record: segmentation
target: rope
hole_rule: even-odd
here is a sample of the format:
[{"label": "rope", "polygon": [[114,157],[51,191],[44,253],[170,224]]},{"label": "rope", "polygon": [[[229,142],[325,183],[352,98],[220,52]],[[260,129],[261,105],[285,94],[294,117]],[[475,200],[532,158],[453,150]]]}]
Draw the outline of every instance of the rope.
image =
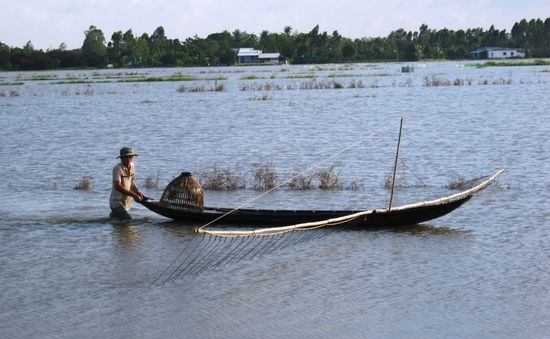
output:
[{"label": "rope", "polygon": [[430,191],[436,198],[440,199],[441,197],[441,196],[437,194],[426,184],[424,182],[409,166],[401,159],[399,159],[401,164],[412,174],[416,177],[416,179],[420,181],[420,183]]}]

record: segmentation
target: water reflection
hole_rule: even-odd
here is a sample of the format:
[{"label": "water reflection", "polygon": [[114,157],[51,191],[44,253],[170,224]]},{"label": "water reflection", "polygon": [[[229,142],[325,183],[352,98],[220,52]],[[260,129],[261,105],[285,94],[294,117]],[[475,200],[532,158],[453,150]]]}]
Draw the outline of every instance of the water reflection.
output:
[{"label": "water reflection", "polygon": [[422,234],[433,235],[462,235],[471,233],[471,230],[463,230],[445,226],[436,225],[426,224],[418,224],[399,227],[391,228],[390,231],[396,233]]},{"label": "water reflection", "polygon": [[118,242],[122,247],[126,248],[130,248],[136,246],[139,241],[138,233],[135,229],[137,223],[131,221],[124,222],[116,222],[112,221],[113,233],[117,238]]}]

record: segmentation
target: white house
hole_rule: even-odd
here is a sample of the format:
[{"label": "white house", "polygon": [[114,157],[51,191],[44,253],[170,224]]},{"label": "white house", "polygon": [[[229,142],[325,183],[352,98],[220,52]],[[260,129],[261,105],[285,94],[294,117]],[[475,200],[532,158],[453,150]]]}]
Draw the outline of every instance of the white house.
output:
[{"label": "white house", "polygon": [[521,48],[513,48],[491,47],[482,47],[470,52],[472,59],[500,59],[521,58],[525,58],[526,56],[525,50]]},{"label": "white house", "polygon": [[260,50],[256,50],[252,48],[239,48],[237,51],[237,64],[246,63],[271,63],[275,64],[280,62],[280,53],[264,53]]}]

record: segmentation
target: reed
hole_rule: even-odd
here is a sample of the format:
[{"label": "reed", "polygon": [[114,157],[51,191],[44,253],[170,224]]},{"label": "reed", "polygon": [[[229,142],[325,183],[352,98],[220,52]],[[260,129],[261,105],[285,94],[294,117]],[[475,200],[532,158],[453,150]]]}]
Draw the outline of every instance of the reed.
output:
[{"label": "reed", "polygon": [[348,86],[348,88],[364,88],[364,86],[361,80],[356,81],[355,79],[352,79]]},{"label": "reed", "polygon": [[281,90],[284,88],[280,85],[272,82],[260,83],[255,83],[257,82],[250,84],[242,84],[239,86],[239,90],[242,91],[264,91],[277,90]]},{"label": "reed", "polygon": [[148,189],[157,188],[158,188],[159,183],[160,179],[160,171],[157,171],[156,177],[150,176],[147,177],[144,182],[144,187]]},{"label": "reed", "polygon": [[431,77],[427,76],[424,76],[424,86],[431,87],[445,86],[449,86],[451,85],[451,81],[449,79],[436,76],[437,75],[432,75]]},{"label": "reed", "polygon": [[288,187],[295,190],[308,190],[313,188],[313,176],[306,176],[302,174],[300,170],[296,169],[294,173],[288,183]]},{"label": "reed", "polygon": [[338,188],[342,186],[339,174],[334,171],[334,165],[326,169],[320,169],[316,171],[316,176],[319,181],[319,189],[331,189]]},{"label": "reed", "polygon": [[155,82],[176,81],[186,81],[209,80],[225,80],[228,78],[222,77],[208,78],[200,79],[196,77],[187,75],[174,74],[176,75],[167,76],[163,77],[162,76],[154,77],[129,78],[120,79],[116,81],[119,82]]},{"label": "reed", "polygon": [[465,178],[462,176],[456,176],[451,180],[447,186],[450,189],[460,189],[464,187],[466,182]]},{"label": "reed", "polygon": [[349,190],[355,191],[360,190],[363,186],[358,181],[354,180],[347,185],[346,189]]},{"label": "reed", "polygon": [[336,89],[341,89],[345,87],[341,84],[341,83],[337,81],[333,81],[333,88]]},{"label": "reed", "polygon": [[217,92],[225,91],[225,84],[222,82],[218,83],[217,80],[214,85],[214,91]]},{"label": "reed", "polygon": [[221,82],[219,83],[216,81],[213,86],[208,87],[204,85],[197,85],[189,87],[184,85],[179,86],[176,90],[178,92],[182,93],[191,92],[195,93],[200,92],[220,92],[225,91],[225,84]]},{"label": "reed", "polygon": [[273,98],[270,95],[266,94],[263,95],[258,97],[255,96],[248,99],[250,100],[265,101],[270,100]]},{"label": "reed", "polygon": [[452,178],[452,179],[447,186],[450,189],[462,189],[466,188],[467,189],[474,187],[480,180],[484,178],[485,177],[476,177],[472,179],[466,180],[464,177],[459,175]]},{"label": "reed", "polygon": [[393,173],[387,173],[384,180],[384,187],[388,189],[390,189],[392,187],[393,177]]},{"label": "reed", "polygon": [[214,168],[205,170],[198,175],[198,179],[204,189],[215,190],[221,191],[222,190],[234,190],[238,189],[245,188],[245,181],[243,176],[236,172],[226,169],[220,168],[216,166]]},{"label": "reed", "polygon": [[253,169],[254,189],[270,189],[275,187],[278,176],[271,162],[263,164],[254,164]]},{"label": "reed", "polygon": [[73,189],[76,190],[81,190],[88,191],[92,189],[93,178],[90,176],[83,176],[76,185]]}]

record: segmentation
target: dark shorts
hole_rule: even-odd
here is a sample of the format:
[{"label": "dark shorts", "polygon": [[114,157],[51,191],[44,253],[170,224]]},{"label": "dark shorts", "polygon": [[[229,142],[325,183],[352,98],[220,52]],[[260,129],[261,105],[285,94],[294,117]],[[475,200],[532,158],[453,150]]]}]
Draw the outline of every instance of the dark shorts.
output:
[{"label": "dark shorts", "polygon": [[115,208],[111,208],[112,212],[110,214],[110,218],[112,218],[120,220],[132,220],[132,216],[121,206]]}]

